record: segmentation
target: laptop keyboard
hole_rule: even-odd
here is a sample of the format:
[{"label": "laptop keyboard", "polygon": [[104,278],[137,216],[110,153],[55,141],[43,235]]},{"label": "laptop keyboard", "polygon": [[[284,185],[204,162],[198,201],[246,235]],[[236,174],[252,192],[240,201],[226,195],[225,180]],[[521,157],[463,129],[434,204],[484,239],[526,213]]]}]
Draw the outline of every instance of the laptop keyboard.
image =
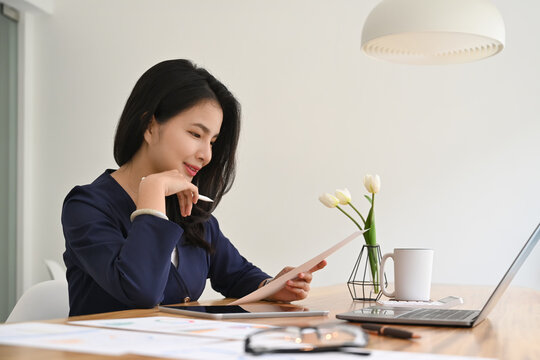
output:
[{"label": "laptop keyboard", "polygon": [[462,310],[440,309],[419,309],[407,313],[397,317],[403,319],[411,319],[434,320],[462,320],[466,318],[473,314],[478,312],[474,310]]}]

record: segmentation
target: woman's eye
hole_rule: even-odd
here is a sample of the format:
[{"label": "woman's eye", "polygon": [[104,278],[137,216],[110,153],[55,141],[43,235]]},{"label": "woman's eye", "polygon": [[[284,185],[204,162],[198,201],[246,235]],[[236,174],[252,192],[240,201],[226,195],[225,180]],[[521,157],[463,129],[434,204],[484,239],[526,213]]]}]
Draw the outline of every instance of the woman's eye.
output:
[{"label": "woman's eye", "polygon": [[195,132],[190,132],[191,135],[196,138],[200,138],[201,137],[200,134],[199,134]]}]

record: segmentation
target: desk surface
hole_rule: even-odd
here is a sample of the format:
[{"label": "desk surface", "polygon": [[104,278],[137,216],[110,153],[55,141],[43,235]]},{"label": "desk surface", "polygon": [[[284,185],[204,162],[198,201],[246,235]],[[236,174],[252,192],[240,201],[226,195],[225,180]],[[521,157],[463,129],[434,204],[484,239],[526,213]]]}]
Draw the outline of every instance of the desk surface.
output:
[{"label": "desk surface", "polygon": [[[491,357],[501,359],[540,359],[540,291],[516,287],[510,287],[486,320],[474,328],[460,328],[413,326],[398,326],[411,329],[421,335],[421,339],[405,340],[379,336],[371,336],[367,348],[375,349],[469,356]],[[342,322],[335,319],[335,314],[374,305],[358,301],[352,301],[345,284],[312,289],[309,297],[297,304],[314,309],[327,309],[332,311],[328,317],[287,318],[265,319],[243,319],[239,321],[277,325],[295,325],[299,326],[314,325],[327,322]],[[0,359],[30,359],[34,358],[61,359],[150,359],[147,357],[130,355],[118,357],[114,357],[22,347],[0,345]],[[432,298],[437,299],[450,295],[462,296],[466,303],[455,308],[479,309],[490,294],[493,287],[439,285],[432,288]],[[73,317],[68,320],[108,319],[155,316],[180,316],[160,312],[155,309],[133,310],[86,316]],[[227,300],[202,302],[205,304],[227,304]],[[65,323],[67,319],[47,321],[55,323]]]}]

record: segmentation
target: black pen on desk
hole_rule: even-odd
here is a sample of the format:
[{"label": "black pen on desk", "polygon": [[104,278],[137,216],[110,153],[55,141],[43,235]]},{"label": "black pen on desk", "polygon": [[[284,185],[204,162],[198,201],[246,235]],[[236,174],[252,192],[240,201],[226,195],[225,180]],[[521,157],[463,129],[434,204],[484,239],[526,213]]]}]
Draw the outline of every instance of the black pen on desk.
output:
[{"label": "black pen on desk", "polygon": [[364,330],[375,333],[381,335],[388,336],[405,339],[420,338],[420,335],[414,333],[406,330],[390,327],[385,325],[375,324],[366,324],[368,323],[360,325]]}]

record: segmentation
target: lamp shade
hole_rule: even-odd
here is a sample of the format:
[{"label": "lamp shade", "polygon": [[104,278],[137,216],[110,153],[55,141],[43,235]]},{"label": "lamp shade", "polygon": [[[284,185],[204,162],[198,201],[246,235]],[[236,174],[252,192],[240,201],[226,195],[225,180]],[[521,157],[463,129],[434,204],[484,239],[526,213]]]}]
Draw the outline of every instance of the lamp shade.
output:
[{"label": "lamp shade", "polygon": [[446,64],[470,62],[494,55],[503,50],[505,38],[505,29],[502,17],[496,7],[487,0],[384,0],[375,7],[366,19],[362,33],[362,48],[365,53],[373,57],[397,63],[425,65],[430,64]]}]

